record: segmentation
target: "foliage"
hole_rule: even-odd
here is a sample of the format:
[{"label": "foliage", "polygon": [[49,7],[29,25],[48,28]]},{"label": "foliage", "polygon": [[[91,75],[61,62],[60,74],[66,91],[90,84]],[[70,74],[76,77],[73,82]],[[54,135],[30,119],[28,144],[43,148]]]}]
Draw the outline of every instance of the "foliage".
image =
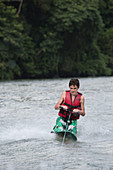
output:
[{"label": "foliage", "polygon": [[113,27],[113,0],[99,0],[99,10],[101,15],[103,19],[104,25],[105,23],[105,28],[108,28]]},{"label": "foliage", "polygon": [[113,72],[113,45],[112,47],[113,41],[113,27],[106,29],[106,31],[101,32],[101,34],[99,36],[98,43],[103,54],[107,55],[108,61],[107,63],[112,72]]},{"label": "foliage", "polygon": [[[71,76],[77,76],[75,75],[82,76],[94,76],[98,75],[98,69],[97,69],[100,62],[100,57],[101,53],[98,49],[98,53],[95,54],[96,49],[93,47],[95,43],[99,33],[103,26],[102,20],[98,10],[98,5],[96,4],[92,1],[85,1],[87,2],[81,1],[74,1],[68,0],[64,1],[58,0],[55,1],[54,2],[54,7],[52,13],[51,11],[52,15],[50,18],[50,23],[53,24],[54,31],[55,30],[59,36],[56,37],[62,37],[59,39],[63,39],[63,46],[61,50],[60,48],[60,53],[59,72],[62,77]],[[86,67],[84,69],[84,63],[87,63],[86,62],[91,64],[92,63],[92,68]],[[93,66],[93,63],[94,59],[97,64],[96,65],[97,67]],[[97,70],[95,74],[95,69]]]},{"label": "foliage", "polygon": [[20,16],[16,15],[16,10],[14,7],[5,5],[5,4],[1,2],[0,5],[0,69],[1,73],[0,75],[0,79],[9,79],[18,78],[22,77],[22,73],[21,64],[22,66],[23,62],[26,62],[32,59],[33,51],[33,44],[30,37],[25,33],[24,29],[24,25],[21,21],[20,23],[19,17]]},{"label": "foliage", "polygon": [[46,78],[59,76],[61,77],[84,76],[94,76],[113,75],[113,50],[112,46],[113,42],[113,19],[113,0],[84,0],[41,0],[31,0],[23,1],[21,12],[18,17],[17,13],[19,5],[19,2],[7,0],[8,1],[2,0],[0,2],[0,79],[7,79],[30,78]]}]

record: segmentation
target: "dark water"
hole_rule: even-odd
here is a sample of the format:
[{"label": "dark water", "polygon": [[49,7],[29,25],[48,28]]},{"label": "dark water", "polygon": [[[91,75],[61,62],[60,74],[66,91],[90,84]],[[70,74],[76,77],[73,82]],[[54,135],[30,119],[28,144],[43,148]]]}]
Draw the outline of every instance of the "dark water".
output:
[{"label": "dark water", "polygon": [[57,112],[54,108],[54,106],[58,100],[62,92],[63,91],[68,89],[68,85],[69,79],[54,79],[46,80],[24,81],[19,81],[1,82],[0,85],[0,170],[59,170],[106,170],[113,170],[113,77],[101,77],[97,78],[80,78],[81,87],[79,91],[82,92],[85,98],[86,116],[82,117],[78,120],[78,132],[77,136],[78,140],[76,142],[72,139],[66,139],[62,147],[62,138],[57,137],[55,134],[50,133],[57,117]]}]

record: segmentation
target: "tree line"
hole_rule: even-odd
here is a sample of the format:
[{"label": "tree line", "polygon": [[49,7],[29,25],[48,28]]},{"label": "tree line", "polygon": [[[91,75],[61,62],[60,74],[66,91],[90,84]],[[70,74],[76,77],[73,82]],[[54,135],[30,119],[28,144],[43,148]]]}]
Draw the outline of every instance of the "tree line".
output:
[{"label": "tree line", "polygon": [[113,76],[113,18],[113,0],[53,0],[26,0],[28,1],[20,0],[0,0],[0,80],[22,79],[31,78],[29,79],[42,78],[65,77],[81,76],[83,77],[90,76]]}]

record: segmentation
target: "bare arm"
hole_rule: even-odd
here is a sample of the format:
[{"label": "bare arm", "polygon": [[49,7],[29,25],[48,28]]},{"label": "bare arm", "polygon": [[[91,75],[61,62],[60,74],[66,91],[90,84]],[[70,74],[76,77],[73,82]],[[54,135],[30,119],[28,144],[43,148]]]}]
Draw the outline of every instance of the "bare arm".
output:
[{"label": "bare arm", "polygon": [[85,110],[84,103],[85,101],[84,96],[81,96],[81,106],[80,115],[85,116]]},{"label": "bare arm", "polygon": [[[63,92],[59,100],[55,106],[55,110],[61,109],[59,108],[65,99],[66,92]],[[63,107],[64,107],[64,106],[63,105]]]}]

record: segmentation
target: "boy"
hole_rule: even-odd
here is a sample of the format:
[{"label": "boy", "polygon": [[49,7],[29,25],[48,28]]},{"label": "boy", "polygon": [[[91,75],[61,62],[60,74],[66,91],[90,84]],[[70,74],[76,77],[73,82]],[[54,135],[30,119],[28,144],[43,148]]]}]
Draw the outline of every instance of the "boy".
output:
[{"label": "boy", "polygon": [[80,115],[85,116],[85,115],[84,98],[82,94],[78,92],[78,91],[80,84],[78,79],[74,78],[70,80],[69,85],[70,90],[66,91],[63,92],[59,100],[55,106],[55,109],[60,111],[59,112],[58,115],[60,116],[57,118],[56,125],[55,124],[54,130],[58,132],[63,131],[67,121],[69,119],[69,115],[71,111],[70,122],[70,123],[68,127],[68,131],[73,131],[75,134],[77,130],[77,119],[79,119]]}]

